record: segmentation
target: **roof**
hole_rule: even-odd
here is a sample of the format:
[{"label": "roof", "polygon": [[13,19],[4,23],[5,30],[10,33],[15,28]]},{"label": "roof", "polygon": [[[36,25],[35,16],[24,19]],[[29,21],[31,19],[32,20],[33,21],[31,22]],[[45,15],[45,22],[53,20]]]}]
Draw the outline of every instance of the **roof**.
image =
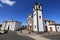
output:
[{"label": "roof", "polygon": [[27,19],[32,18],[33,18],[33,15],[29,14],[27,18]]},{"label": "roof", "polygon": [[34,6],[33,7],[36,5],[38,5],[42,6],[42,4],[37,2],[36,2]]},{"label": "roof", "polygon": [[39,5],[38,1],[37,3],[36,1],[35,5]]},{"label": "roof", "polygon": [[47,19],[43,19],[43,21],[47,21],[56,22],[48,19]]},{"label": "roof", "polygon": [[34,16],[30,13],[28,13],[28,17],[31,16],[33,17]]},{"label": "roof", "polygon": [[41,5],[41,3],[36,2],[35,5]]},{"label": "roof", "polygon": [[14,20],[8,20],[6,21],[2,21],[5,22],[17,22],[21,23],[21,22]]},{"label": "roof", "polygon": [[60,24],[49,24],[52,25],[60,25]]}]

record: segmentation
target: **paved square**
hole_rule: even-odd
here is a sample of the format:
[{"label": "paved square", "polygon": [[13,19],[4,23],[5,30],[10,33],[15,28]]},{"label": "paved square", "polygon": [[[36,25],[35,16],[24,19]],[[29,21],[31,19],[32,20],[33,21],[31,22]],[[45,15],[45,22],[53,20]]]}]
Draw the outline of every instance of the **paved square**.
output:
[{"label": "paved square", "polygon": [[28,36],[18,35],[16,32],[10,31],[9,32],[4,34],[0,34],[0,40],[34,40],[34,39]]},{"label": "paved square", "polygon": [[50,34],[46,34],[42,35],[42,37],[52,40],[60,40],[60,33],[48,33]]},{"label": "paved square", "polygon": [[2,34],[0,34],[0,40],[60,40],[60,33],[55,33],[43,34],[45,33],[41,34],[37,34],[33,33],[34,34],[28,34],[28,31],[25,30],[24,29],[22,34],[20,31],[8,31],[8,33]]}]

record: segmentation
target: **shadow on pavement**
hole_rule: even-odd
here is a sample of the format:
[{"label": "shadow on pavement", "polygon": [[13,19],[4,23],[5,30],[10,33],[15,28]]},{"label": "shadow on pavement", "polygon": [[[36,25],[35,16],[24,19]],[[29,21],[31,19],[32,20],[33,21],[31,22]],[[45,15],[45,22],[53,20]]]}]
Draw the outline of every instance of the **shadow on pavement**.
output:
[{"label": "shadow on pavement", "polygon": [[32,38],[31,37],[27,36],[18,35],[16,32],[12,31],[7,31],[9,32],[1,35],[0,33],[0,40],[36,40]]}]

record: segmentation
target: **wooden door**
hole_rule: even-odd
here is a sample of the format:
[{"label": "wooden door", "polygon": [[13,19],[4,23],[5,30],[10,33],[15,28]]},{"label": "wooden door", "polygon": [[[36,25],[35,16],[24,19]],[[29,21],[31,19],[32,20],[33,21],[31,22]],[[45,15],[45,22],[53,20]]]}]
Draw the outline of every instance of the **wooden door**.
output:
[{"label": "wooden door", "polygon": [[44,31],[47,32],[48,31],[47,26],[45,26],[46,30]]},{"label": "wooden door", "polygon": [[52,27],[50,27],[50,32],[52,32]]}]

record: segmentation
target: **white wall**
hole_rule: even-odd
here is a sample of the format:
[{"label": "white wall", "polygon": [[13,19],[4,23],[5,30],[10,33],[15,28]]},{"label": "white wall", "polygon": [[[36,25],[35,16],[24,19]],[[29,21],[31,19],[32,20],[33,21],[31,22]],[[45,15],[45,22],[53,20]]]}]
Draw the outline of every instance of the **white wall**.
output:
[{"label": "white wall", "polygon": [[11,22],[13,23],[9,23],[11,24],[10,29],[11,30],[13,30],[14,32],[15,28],[15,22]]},{"label": "white wall", "polygon": [[[8,30],[8,26],[10,31],[11,30],[14,31],[15,29],[15,23],[13,22],[7,22],[5,29],[6,30]],[[9,27],[9,25],[10,25],[10,26]]]},{"label": "white wall", "polygon": [[[12,31],[17,30],[21,28],[21,23],[19,22],[9,22],[9,20],[6,24],[6,22],[3,22],[1,30],[10,30]],[[9,29],[7,28],[9,27]],[[10,25],[11,26],[9,26],[9,25]]]},{"label": "white wall", "polygon": [[[37,31],[37,21],[36,10],[33,14],[33,31]],[[35,28],[35,26],[36,26],[36,27]]]},{"label": "white wall", "polygon": [[[39,11],[38,9],[38,21],[39,27],[39,31],[42,32],[44,31],[43,22],[42,11]],[[40,15],[41,17],[42,18],[39,17]]]},{"label": "white wall", "polygon": [[60,32],[60,25],[57,25],[56,27],[58,32]]},{"label": "white wall", "polygon": [[6,22],[3,22],[2,25],[1,30],[4,30],[6,26]]},{"label": "white wall", "polygon": [[22,27],[20,22],[15,22],[15,30],[17,30],[21,28],[22,28]]}]

